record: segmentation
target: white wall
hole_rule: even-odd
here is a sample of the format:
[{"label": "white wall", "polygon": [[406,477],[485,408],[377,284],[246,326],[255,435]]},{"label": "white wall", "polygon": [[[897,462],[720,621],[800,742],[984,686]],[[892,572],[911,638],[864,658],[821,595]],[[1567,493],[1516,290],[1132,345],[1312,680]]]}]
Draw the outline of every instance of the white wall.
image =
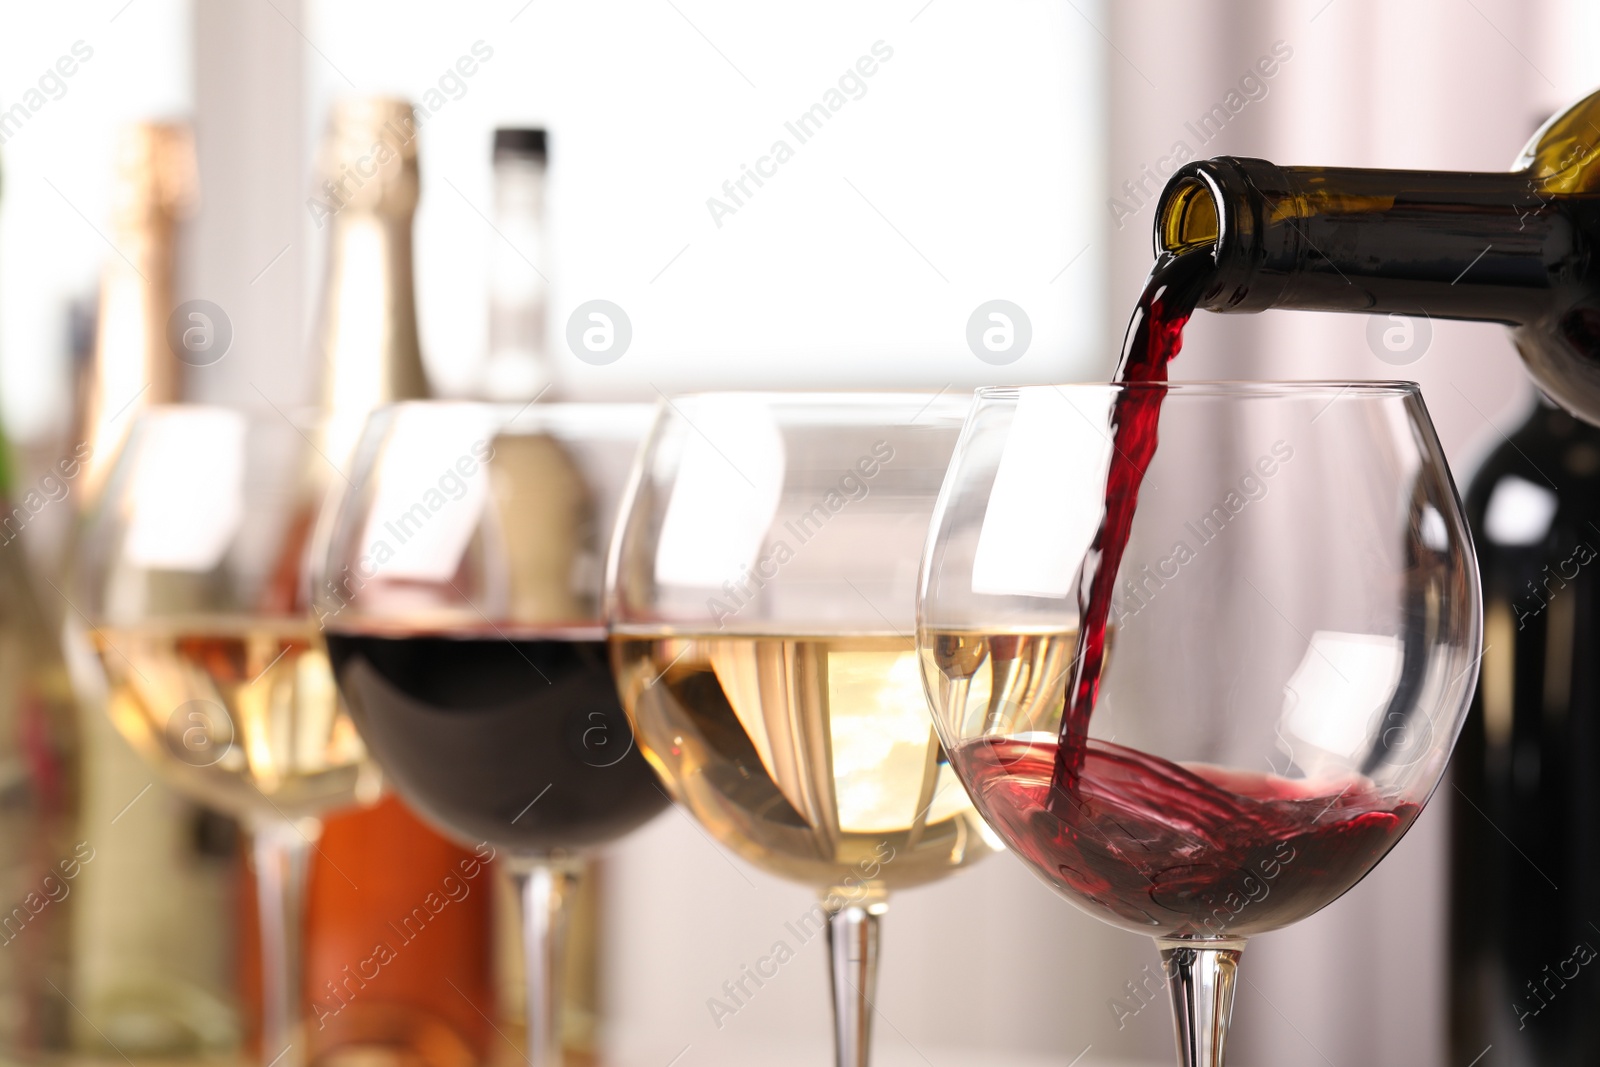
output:
[{"label": "white wall", "polygon": [[[490,208],[489,144],[494,125],[541,124],[551,129],[552,337],[564,386],[585,395],[656,395],[654,391],[736,385],[971,384],[1020,378],[1039,380],[1087,374],[1101,363],[1102,272],[1091,255],[1053,282],[1074,255],[1095,241],[1100,217],[1093,192],[1103,156],[1100,42],[1070,8],[1040,0],[985,5],[967,0],[750,6],[726,0],[631,0],[607,4],[498,2],[450,5],[309,0],[306,31],[324,58],[309,59],[308,123],[317,129],[334,94],[382,90],[419,99],[478,41],[493,54],[426,122],[420,143],[424,196],[417,227],[419,308],[427,366],[443,390],[466,390],[485,343],[484,274],[496,236],[480,215]],[[576,360],[561,339],[572,308],[595,297],[617,302],[634,323],[633,346],[618,363],[596,368]],[[1031,349],[1007,369],[982,364],[966,347],[966,322],[978,303],[999,297],[1021,304],[1034,325]],[[816,136],[802,144],[783,126],[824,96],[877,43],[892,54]],[[714,219],[706,203],[783,138],[795,154],[733,214]]]},{"label": "white wall", "polygon": [[[0,4],[0,112],[22,104],[31,114],[0,140],[0,417],[10,434],[25,440],[63,430],[69,405],[67,309],[72,300],[93,300],[101,261],[110,253],[107,224],[115,133],[120,124],[137,119],[183,117],[191,108],[190,4],[185,0],[88,0],[84,3],[39,5],[9,0]],[[57,63],[73,56],[74,44],[89,58],[66,65],[75,72],[62,78]]]}]

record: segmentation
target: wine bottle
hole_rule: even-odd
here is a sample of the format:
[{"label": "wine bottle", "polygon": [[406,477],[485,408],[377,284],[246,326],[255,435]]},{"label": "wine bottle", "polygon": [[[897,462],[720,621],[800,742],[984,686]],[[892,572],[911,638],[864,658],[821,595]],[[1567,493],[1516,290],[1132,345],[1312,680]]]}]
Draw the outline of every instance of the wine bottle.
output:
[{"label": "wine bottle", "polygon": [[[69,678],[53,626],[32,583],[22,545],[13,538],[0,545],[0,1057],[9,1062],[37,1062],[43,1057],[72,1051],[74,1013],[69,998],[79,983],[81,959],[74,951],[74,927],[82,913],[84,877],[104,855],[105,837],[90,831],[80,815],[80,792],[83,784],[79,730]],[[11,456],[0,433],[0,515],[14,516]]]},{"label": "wine bottle", "polygon": [[146,406],[178,402],[182,393],[182,365],[169,349],[165,332],[175,306],[177,227],[196,207],[198,177],[192,135],[186,124],[142,122],[125,127],[119,138],[112,194],[112,239],[118,253],[105,258],[93,356],[77,384],[74,417],[76,436],[86,451],[77,493],[82,500],[95,498],[139,410]]},{"label": "wine bottle", "polygon": [[498,236],[494,243],[490,277],[489,353],[484,376],[485,394],[497,400],[522,400],[545,394],[552,381],[546,342],[546,314],[549,282],[545,242],[544,207],[548,159],[546,131],[535,128],[500,128],[495,131],[493,147],[494,219]]},{"label": "wine bottle", "polygon": [[[485,858],[440,836],[393,797],[372,806],[329,816],[320,849],[312,856],[306,905],[304,958],[307,1061],[313,1064],[360,1060],[448,1067],[487,1061],[493,1033],[494,982],[491,924],[493,907],[487,870],[474,879],[474,890],[457,900],[446,896],[442,880]],[[328,464],[345,473],[367,413],[378,404],[428,395],[418,338],[413,290],[412,225],[419,194],[416,119],[408,102],[385,98],[355,98],[338,103],[332,111],[313,214],[329,235],[317,347],[323,370],[321,457],[309,473],[303,536],[310,537],[315,505],[328,487],[342,485]],[[418,907],[438,918],[419,935],[403,921]],[[304,592],[291,580],[281,594],[292,599]]]},{"label": "wine bottle", "polygon": [[96,850],[85,837],[79,809],[82,778],[79,729],[67,673],[55,629],[33,585],[20,535],[30,512],[15,502],[12,460],[4,435],[0,433],[0,602],[0,1058],[8,1062],[34,1062],[71,1051],[71,1008],[67,996],[76,986],[73,924],[82,902],[73,895]]},{"label": "wine bottle", "polygon": [[317,224],[329,230],[326,274],[323,279],[318,346],[322,370],[322,408],[331,425],[328,455],[338,464],[349,455],[369,410],[385,402],[427,396],[428,387],[419,346],[413,284],[412,225],[420,191],[417,161],[417,123],[410,104],[389,98],[353,98],[334,105],[324,148],[321,201],[313,200]]},{"label": "wine bottle", "polygon": [[[134,751],[110,722],[101,671],[71,611],[62,607],[64,641],[79,704],[84,752],[82,832],[94,856],[77,878],[72,899],[76,968],[69,994],[81,1012],[69,1013],[78,1049],[101,1053],[174,1057],[225,1052],[239,1040],[239,1017],[230,976],[233,825],[172,790]],[[144,122],[125,127],[119,137],[112,191],[111,240],[119,253],[105,257],[93,352],[76,385],[72,455],[58,465],[81,515],[92,506],[139,410],[181,399],[181,365],[167,344],[166,329],[174,310],[178,228],[197,200],[197,173],[191,132],[182,124]]]},{"label": "wine bottle", "polygon": [[1595,789],[1593,768],[1600,757],[1600,662],[1594,655],[1600,619],[1600,431],[1543,402],[1489,457],[1472,480],[1466,499],[1484,590],[1484,652],[1475,704],[1457,746],[1452,768],[1459,794],[1452,813],[1450,1011],[1452,1059],[1465,1063],[1492,1043],[1497,1062],[1572,1067],[1600,1062],[1600,1021],[1591,1010],[1595,992],[1586,973],[1600,958],[1600,932],[1591,924],[1600,913],[1600,790]]},{"label": "wine bottle", "polygon": [[[546,252],[545,197],[549,141],[543,128],[496,128],[492,148],[495,231],[490,274],[489,355],[484,369],[483,392],[489,399],[513,402],[557,399],[546,336],[550,267]],[[605,858],[592,855],[575,860],[576,882],[567,900],[563,961],[561,1020],[562,1041],[569,1056],[593,1056],[600,1028],[600,897],[605,871]],[[504,869],[496,893],[497,960],[500,1026],[507,1034],[525,1034],[527,1005],[519,900]],[[583,532],[554,522],[547,500],[523,514],[528,526],[507,542],[509,552],[539,554],[549,561],[548,567],[512,566],[512,575],[548,577],[551,570],[565,568],[571,559],[565,542]],[[569,480],[551,474],[569,462],[548,439],[512,436],[500,446],[502,467],[540,467],[546,476],[528,478],[527,484],[580,484],[575,468]],[[563,570],[555,579],[517,593],[539,597],[559,589],[558,602],[571,596],[571,578]],[[537,609],[556,618],[575,617],[571,605],[544,601]]]},{"label": "wine bottle", "polygon": [[1531,139],[1509,172],[1495,173],[1279,166],[1260,159],[1221,157],[1187,163],[1171,177],[1158,202],[1155,233],[1158,252],[1210,248],[1215,268],[1198,306],[1215,312],[1250,312],[1270,308],[1379,313],[1499,322],[1510,326],[1523,360],[1542,389],[1556,402],[1591,422],[1600,422],[1600,270],[1593,253],[1600,240],[1600,96],[1598,91],[1550,119]]}]

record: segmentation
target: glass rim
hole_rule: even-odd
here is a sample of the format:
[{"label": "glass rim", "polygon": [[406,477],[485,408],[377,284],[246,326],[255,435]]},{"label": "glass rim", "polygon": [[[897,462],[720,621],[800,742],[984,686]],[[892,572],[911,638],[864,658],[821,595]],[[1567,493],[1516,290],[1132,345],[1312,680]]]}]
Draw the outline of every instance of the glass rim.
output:
[{"label": "glass rim", "polygon": [[1197,396],[1283,397],[1310,398],[1350,393],[1386,396],[1420,396],[1420,384],[1414,381],[1394,379],[1360,380],[1321,379],[1285,380],[1220,379],[1161,382],[1079,382],[1037,385],[979,387],[974,394],[977,400],[1015,400],[1024,389],[1051,389],[1059,391],[1105,390],[1152,391],[1161,390],[1169,394]]}]

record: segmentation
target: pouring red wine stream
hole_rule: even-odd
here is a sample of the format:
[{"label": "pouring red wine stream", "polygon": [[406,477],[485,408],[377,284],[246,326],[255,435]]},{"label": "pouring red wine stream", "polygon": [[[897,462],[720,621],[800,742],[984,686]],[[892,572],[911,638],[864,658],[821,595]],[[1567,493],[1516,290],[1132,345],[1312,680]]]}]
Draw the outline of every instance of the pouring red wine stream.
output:
[{"label": "pouring red wine stream", "polygon": [[[1181,348],[1183,328],[1215,274],[1213,256],[1205,250],[1160,256],[1147,281],[1129,327],[1117,380],[1137,386],[1118,390],[1110,415],[1113,442],[1102,520],[1078,578],[1080,626],[1059,738],[1055,743],[988,736],[951,752],[980,809],[1036,867],[1105,910],[1112,921],[1180,937],[1241,937],[1315,912],[1359,880],[1414,821],[1420,807],[1387,797],[1369,782],[1354,780],[1327,796],[1314,784],[1257,772],[1182,764],[1088,737],[1104,664],[1106,632],[1120,564],[1128,543],[1142,481],[1156,450],[1169,363]],[[1273,903],[1222,907],[1240,894],[1264,902],[1270,881]]]},{"label": "pouring red wine stream", "polygon": [[1214,274],[1215,263],[1209,248],[1180,254],[1161,253],[1137,302],[1126,336],[1116,380],[1127,383],[1157,383],[1156,387],[1120,390],[1111,413],[1113,448],[1107,480],[1103,518],[1079,576],[1079,635],[1052,780],[1052,794],[1074,795],[1082,771],[1090,717],[1095,706],[1104,659],[1106,626],[1122,557],[1128,542],[1141,484],[1157,445],[1159,413],[1166,392],[1167,366],[1182,348],[1182,331]]}]

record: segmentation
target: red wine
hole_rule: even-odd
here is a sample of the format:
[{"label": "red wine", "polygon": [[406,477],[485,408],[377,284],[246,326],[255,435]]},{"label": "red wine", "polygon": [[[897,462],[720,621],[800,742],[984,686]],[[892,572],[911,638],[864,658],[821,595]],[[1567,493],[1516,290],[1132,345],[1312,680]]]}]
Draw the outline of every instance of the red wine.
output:
[{"label": "red wine", "polygon": [[1106,628],[1121,560],[1129,540],[1141,484],[1156,449],[1168,365],[1181,349],[1183,328],[1216,270],[1210,249],[1160,256],[1146,283],[1128,330],[1118,380],[1131,386],[1118,391],[1110,414],[1113,448],[1107,475],[1103,516],[1078,578],[1079,632],[1058,742],[982,739],[950,753],[982,814],[1058,889],[1107,913],[1112,922],[1160,936],[1198,938],[1244,937],[1298,920],[1336,899],[1369,871],[1413,822],[1419,806],[1385,799],[1364,779],[1351,779],[1341,790],[1257,773],[1202,766],[1188,768],[1088,736],[1105,658]]},{"label": "red wine", "polygon": [[667,798],[637,746],[617,696],[603,630],[589,628],[500,634],[495,632],[457,635],[329,632],[330,660],[364,741],[403,795],[421,814],[464,842],[483,842],[527,855],[592,847],[627,833],[666,806]]},{"label": "red wine", "polygon": [[1080,626],[1053,781],[1064,796],[1071,794],[1081,773],[1090,718],[1096,701],[1104,658],[1106,627],[1121,559],[1128,542],[1140,486],[1157,445],[1159,412],[1166,392],[1167,366],[1182,347],[1182,332],[1216,266],[1207,248],[1179,255],[1163,252],[1151,272],[1129,325],[1117,380],[1142,386],[1120,390],[1111,413],[1113,448],[1107,479],[1103,517],[1080,574],[1078,594]]},{"label": "red wine", "polygon": [[1080,753],[1080,773],[1070,796],[1051,786],[1059,747],[1052,741],[984,738],[951,749],[950,757],[981,813],[1013,849],[1061,893],[1096,910],[1101,918],[1139,932],[1174,938],[1248,937],[1300,920],[1332,902],[1359,881],[1400,838],[1421,810],[1416,803],[1388,800],[1362,778],[1331,785],[1197,764],[1183,766],[1093,738]]}]

